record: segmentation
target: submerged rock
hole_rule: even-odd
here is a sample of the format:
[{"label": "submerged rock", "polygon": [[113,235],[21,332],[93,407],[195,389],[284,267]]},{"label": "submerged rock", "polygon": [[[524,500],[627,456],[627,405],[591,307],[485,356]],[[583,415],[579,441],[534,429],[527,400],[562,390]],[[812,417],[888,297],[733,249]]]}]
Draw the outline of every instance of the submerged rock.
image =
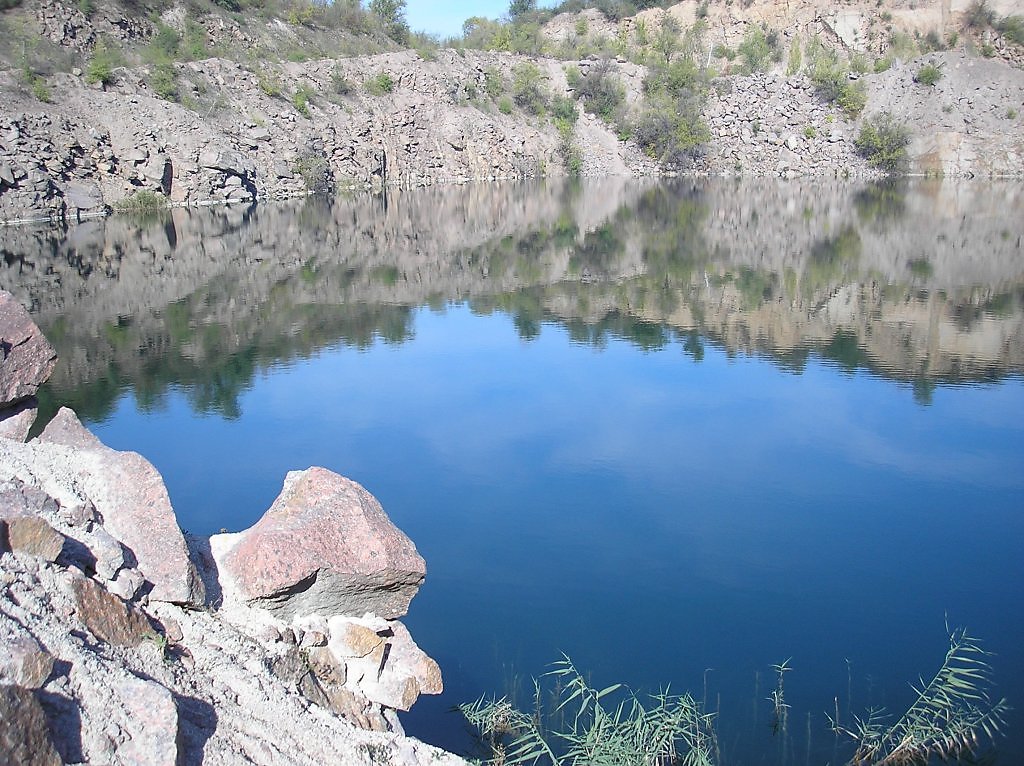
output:
[{"label": "submerged rock", "polygon": [[392,524],[375,498],[359,484],[320,467],[287,474],[282,492],[264,516],[253,527],[236,535],[217,536],[210,541],[218,552],[222,583],[233,585],[240,597],[288,618],[303,614],[344,615],[359,616],[369,612],[388,619],[404,615],[412,598],[425,578],[425,564],[411,540]]}]

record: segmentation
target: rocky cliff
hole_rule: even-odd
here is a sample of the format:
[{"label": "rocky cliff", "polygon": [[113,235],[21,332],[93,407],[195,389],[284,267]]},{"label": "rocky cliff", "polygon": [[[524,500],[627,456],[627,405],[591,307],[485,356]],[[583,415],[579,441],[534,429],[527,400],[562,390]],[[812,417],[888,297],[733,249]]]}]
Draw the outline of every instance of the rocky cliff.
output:
[{"label": "rocky cliff", "polygon": [[404,736],[395,711],[408,710],[420,694],[441,692],[441,672],[400,622],[426,571],[413,543],[392,525],[375,499],[361,486],[319,467],[287,475],[282,495],[254,528],[232,535],[187,539],[178,527],[161,477],[141,455],[109,449],[84,427],[71,410],[62,409],[37,438],[26,441],[35,411],[32,395],[54,364],[53,350],[9,294],[0,292],[0,331],[4,347],[0,383],[9,405],[0,411],[0,759],[5,763],[258,764],[464,764],[463,760]]},{"label": "rocky cliff", "polygon": [[[0,79],[0,221],[97,215],[141,190],[184,204],[304,195],[311,189],[390,184],[407,186],[511,177],[653,174],[662,168],[579,102],[570,153],[554,121],[503,99],[526,57],[467,49],[410,50],[320,58],[307,30],[281,21],[244,25],[228,16],[207,15],[191,20],[185,5],[172,5],[158,18],[133,13],[112,2],[99,4],[88,16],[70,2],[43,0],[0,15],[14,45],[52,50],[50,73],[43,77],[11,52]],[[705,116],[712,135],[705,154],[695,156],[691,173],[843,176],[872,173],[853,146],[862,120],[887,110],[909,126],[911,171],[954,175],[1020,175],[1024,166],[1024,73],[1018,67],[1018,48],[1005,37],[985,32],[992,59],[978,56],[979,33],[965,31],[958,47],[911,60],[894,59],[886,72],[859,75],[868,83],[866,107],[856,120],[820,99],[803,73],[789,74],[787,61],[770,62],[765,73],[746,75],[728,59],[711,56],[717,50],[733,50],[754,25],[776,30],[778,51],[797,50],[812,36],[845,56],[875,55],[892,35],[947,35],[965,29],[965,8],[946,2],[885,6],[855,3],[841,11],[814,1],[783,5],[769,0],[705,8],[690,0],[668,11],[686,28],[705,13],[706,33],[696,54],[726,74],[713,87]],[[274,49],[278,62],[206,56],[198,60],[116,67],[92,85],[82,66],[103,42],[150,47],[165,28],[202,36],[202,51]],[[588,40],[621,40],[621,53],[628,54],[642,26],[652,33],[663,18],[652,11],[614,23],[594,11],[554,18],[543,33],[561,45],[585,25]],[[575,95],[566,73],[574,67],[585,73],[594,60],[541,57],[533,58],[543,89],[554,97]],[[617,55],[610,70],[631,104],[641,99],[646,68]],[[916,72],[929,63],[947,74],[934,88],[914,82]],[[999,13],[1020,12],[1015,3],[1000,3]]]}]

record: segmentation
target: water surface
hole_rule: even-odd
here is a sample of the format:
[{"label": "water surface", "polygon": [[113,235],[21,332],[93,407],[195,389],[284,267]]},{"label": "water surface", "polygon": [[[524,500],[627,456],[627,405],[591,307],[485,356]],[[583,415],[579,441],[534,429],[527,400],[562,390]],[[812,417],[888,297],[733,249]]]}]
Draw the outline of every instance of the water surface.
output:
[{"label": "water surface", "polygon": [[[469,741],[451,705],[491,692],[516,694],[564,651],[601,686],[621,680],[640,689],[689,689],[717,713],[723,764],[841,763],[851,752],[829,732],[826,712],[848,721],[875,705],[896,711],[913,699],[908,684],[936,669],[946,650],[946,625],[965,625],[991,648],[997,695],[1023,705],[1024,384],[1024,196],[1019,186],[945,183],[865,187],[827,182],[716,181],[670,184],[609,182],[494,185],[256,207],[174,212],[154,219],[111,219],[66,230],[10,229],[0,239],[0,284],[26,303],[62,357],[43,399],[44,416],[69,403],[108,445],[144,453],[164,474],[181,525],[202,534],[248,527],[271,505],[286,471],[320,464],[359,481],[375,494],[428,560],[428,578],[406,621],[417,640],[443,666],[447,692],[421,701],[404,720],[411,734],[457,750]],[[773,735],[770,725],[771,665],[788,659],[789,737]],[[1011,712],[998,763],[1024,760],[1020,712]]]}]

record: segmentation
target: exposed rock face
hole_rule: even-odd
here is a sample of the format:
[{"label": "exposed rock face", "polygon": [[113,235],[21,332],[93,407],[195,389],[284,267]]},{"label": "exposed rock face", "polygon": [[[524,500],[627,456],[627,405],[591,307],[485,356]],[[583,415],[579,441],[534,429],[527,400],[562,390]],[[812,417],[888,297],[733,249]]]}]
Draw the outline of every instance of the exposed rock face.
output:
[{"label": "exposed rock face", "polygon": [[320,467],[288,474],[281,494],[259,522],[247,531],[215,544],[231,546],[220,555],[221,572],[237,587],[240,596],[285,616],[313,613],[359,615],[370,612],[389,619],[406,614],[409,603],[425,577],[425,565],[411,540],[392,524],[377,501],[362,486]]},{"label": "exposed rock face", "polygon": [[[80,424],[73,412],[64,408],[38,439],[26,445],[8,441],[0,442],[0,480],[14,478],[26,485],[42,489],[71,520],[82,512],[99,514],[107,531],[130,551],[131,559],[143,570],[152,586],[149,598],[201,606],[205,599],[203,585],[189,557],[182,533],[176,522],[162,477],[150,463],[137,453],[116,451],[103,445]],[[91,555],[93,562],[110,562],[109,539],[97,540],[97,551]],[[112,579],[116,570],[108,573]]]},{"label": "exposed rock face", "polygon": [[44,685],[53,670],[55,660],[30,634],[17,630],[13,631],[5,630],[0,635],[0,684],[16,685],[29,689],[36,689]]},{"label": "exposed rock face", "polygon": [[155,635],[146,617],[131,605],[105,589],[94,580],[83,577],[77,577],[72,580],[72,588],[78,618],[93,636],[104,642],[121,646],[136,646],[146,638]]},{"label": "exposed rock face", "polygon": [[57,360],[56,352],[36,326],[25,309],[6,291],[0,289],[0,362],[0,410],[29,397],[34,396],[39,386],[49,377]]}]

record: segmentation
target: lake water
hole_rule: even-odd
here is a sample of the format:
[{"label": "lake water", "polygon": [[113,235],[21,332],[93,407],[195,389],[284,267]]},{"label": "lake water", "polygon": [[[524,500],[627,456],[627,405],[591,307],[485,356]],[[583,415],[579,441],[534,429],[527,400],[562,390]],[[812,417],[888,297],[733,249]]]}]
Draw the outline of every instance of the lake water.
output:
[{"label": "lake water", "polygon": [[[464,724],[449,708],[487,693],[517,695],[565,652],[601,687],[620,681],[640,690],[689,690],[717,715],[722,764],[837,764],[852,754],[830,731],[826,712],[846,723],[876,705],[895,713],[914,699],[909,684],[936,671],[948,646],[946,626],[965,626],[993,652],[994,695],[1012,703],[997,762],[1024,763],[1024,249],[1024,187],[984,183],[922,182],[897,187],[797,181],[609,182],[487,185],[205,210],[88,223],[66,230],[0,229],[0,285],[24,301],[62,356],[42,399],[44,417],[68,403],[107,444],[144,453],[163,473],[182,527],[200,533],[247,528],[270,506],[287,471],[320,464],[365,484],[426,557],[429,575],[405,623],[445,672],[445,695],[422,699],[404,721],[411,735],[454,749],[469,747]],[[787,660],[788,736],[772,733],[772,665]]]}]

